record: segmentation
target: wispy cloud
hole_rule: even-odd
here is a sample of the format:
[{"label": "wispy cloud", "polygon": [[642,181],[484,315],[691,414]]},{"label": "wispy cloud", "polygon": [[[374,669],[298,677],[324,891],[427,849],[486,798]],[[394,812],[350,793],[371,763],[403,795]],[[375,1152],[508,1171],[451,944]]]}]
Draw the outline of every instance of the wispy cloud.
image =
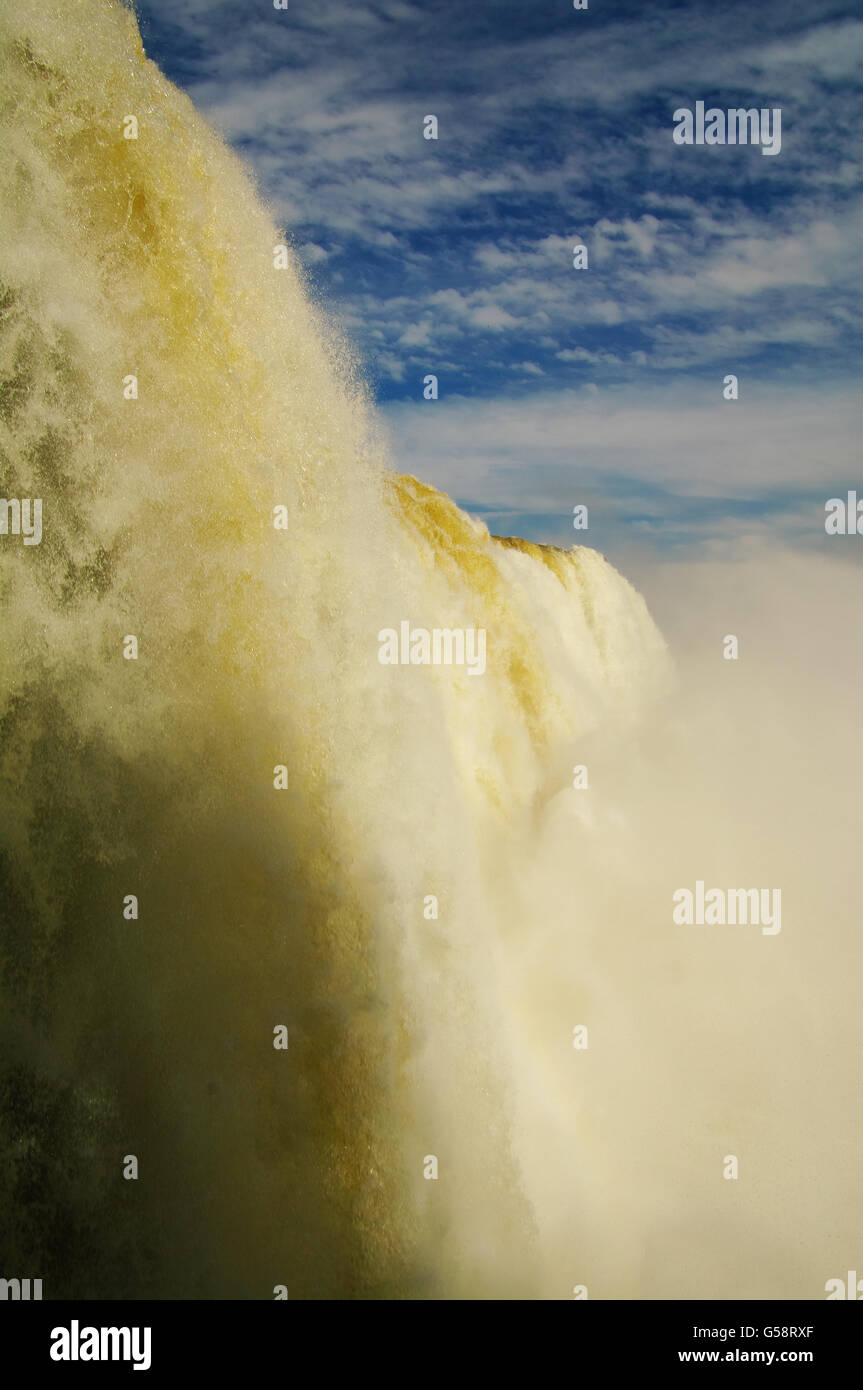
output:
[{"label": "wispy cloud", "polygon": [[[859,480],[859,441],[863,427],[863,402],[855,385],[804,395],[776,386],[734,402],[724,401],[720,392],[680,383],[653,391],[620,387],[604,390],[539,391],[520,400],[470,399],[390,405],[386,411],[395,457],[483,517],[493,530],[508,531],[514,517],[533,535],[567,546],[584,540],[613,552],[639,532],[660,540],[684,537],[694,545],[745,526],[797,543],[820,545],[824,538],[824,504],[831,495],[842,495]],[[590,536],[572,534],[572,507],[585,501],[591,509]]]},{"label": "wispy cloud", "polygon": [[[779,516],[778,488],[801,489],[824,468],[844,477],[857,422],[846,385],[863,357],[863,130],[860,81],[863,23],[850,0],[772,0],[759,4],[646,6],[635,0],[582,12],[505,0],[469,7],[447,0],[431,7],[413,0],[317,0],[282,12],[227,0],[139,0],[148,48],[248,161],[323,296],[348,327],[390,412],[400,457],[475,504],[519,509],[529,525],[547,526],[530,500],[539,477],[542,506],[563,506],[573,452],[582,477],[606,488],[641,487],[642,523],[650,526],[649,487],[691,499],[712,496]],[[701,99],[709,104],[783,107],[783,151],[768,161],[753,147],[676,147],[671,138],[673,110]],[[740,375],[741,401],[723,408],[720,383],[727,372]],[[441,377],[441,401],[422,403],[422,381],[429,371]],[[439,141],[423,139],[423,119],[430,112],[440,120]],[[589,270],[572,268],[575,243],[589,247]]]}]

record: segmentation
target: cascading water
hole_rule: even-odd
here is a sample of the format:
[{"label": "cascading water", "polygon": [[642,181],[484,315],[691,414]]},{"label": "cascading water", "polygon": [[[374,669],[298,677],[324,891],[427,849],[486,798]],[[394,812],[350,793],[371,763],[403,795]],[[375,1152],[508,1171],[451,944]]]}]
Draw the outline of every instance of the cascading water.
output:
[{"label": "cascading water", "polygon": [[[604,923],[634,902],[638,848],[622,808],[638,797],[638,726],[667,682],[666,650],[639,594],[597,553],[497,540],[435,490],[391,470],[350,350],[310,300],[295,260],[277,269],[279,233],[239,163],[144,54],[132,14],[111,0],[66,0],[61,21],[41,0],[15,0],[2,16],[0,455],[4,498],[43,500],[42,543],[2,536],[2,840],[0,1151],[2,1266],[41,1276],[47,1297],[269,1297],[280,1283],[295,1297],[564,1297],[591,1270],[600,1295],[634,1295],[650,1287],[636,1191],[623,1158],[610,1172],[603,1128],[617,1153],[648,1045],[636,1035],[644,953]],[[485,672],[451,664],[381,664],[379,633],[403,625],[487,633]],[[572,1029],[588,1015],[634,1048],[635,1074],[571,1050]],[[570,784],[588,748],[601,784],[588,802]],[[645,1157],[651,1213],[657,1212],[655,1154]],[[122,1179],[126,1155],[138,1158],[138,1181]]]}]

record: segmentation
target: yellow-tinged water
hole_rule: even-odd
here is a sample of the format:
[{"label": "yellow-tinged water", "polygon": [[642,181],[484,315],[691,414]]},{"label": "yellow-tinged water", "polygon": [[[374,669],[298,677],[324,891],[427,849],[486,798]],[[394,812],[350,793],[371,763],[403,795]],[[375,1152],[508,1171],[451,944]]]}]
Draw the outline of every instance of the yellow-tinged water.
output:
[{"label": "yellow-tinged water", "polygon": [[[311,300],[297,262],[276,270],[273,249],[284,241],[239,162],[144,54],[132,14],[109,0],[64,0],[62,19],[43,0],[13,0],[0,19],[0,286],[0,458],[4,496],[44,500],[42,544],[2,537],[0,1067],[3,1272],[43,1278],[46,1296],[268,1297],[283,1283],[294,1297],[565,1297],[592,1269],[600,1297],[649,1293],[666,1220],[666,1191],[680,1189],[678,1157],[665,1177],[657,1139],[637,1179],[627,1166],[628,1116],[649,1146],[638,1059],[651,1051],[636,1023],[652,968],[665,985],[674,975],[633,936],[647,881],[633,873],[640,852],[619,806],[645,793],[649,777],[621,789],[621,752],[668,681],[664,645],[639,595],[599,554],[497,538],[420,480],[392,471],[350,349]],[[378,632],[402,624],[487,631],[487,671],[474,680],[462,666],[380,665]],[[588,748],[610,788],[589,813],[570,783]],[[599,1055],[589,1082],[570,1036],[593,1008]],[[693,1296],[688,1253],[662,1277],[679,1296]],[[712,1202],[697,1187],[688,1195],[701,1230],[713,1232]],[[661,1059],[677,1058],[689,1024],[681,1022]],[[138,1157],[138,1181],[122,1180],[125,1155]],[[288,1051],[272,1047],[278,1024],[289,1029]],[[138,897],[138,920],[123,917],[127,895]],[[288,790],[274,789],[275,767],[288,769]],[[428,1155],[438,1158],[438,1180],[422,1176]],[[287,531],[273,526],[275,507],[287,507]]]}]

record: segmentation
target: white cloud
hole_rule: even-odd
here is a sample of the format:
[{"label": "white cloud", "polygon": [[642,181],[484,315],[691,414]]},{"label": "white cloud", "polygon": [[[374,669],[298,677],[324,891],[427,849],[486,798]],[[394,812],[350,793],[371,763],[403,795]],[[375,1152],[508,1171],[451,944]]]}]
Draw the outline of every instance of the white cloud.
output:
[{"label": "white cloud", "polygon": [[472,310],[470,316],[471,322],[479,327],[495,330],[517,326],[518,320],[505,310],[494,304],[488,304]]},{"label": "white cloud", "polygon": [[314,242],[305,242],[299,248],[299,253],[303,261],[307,264],[316,264],[328,259],[330,254],[326,249]]},{"label": "white cloud", "polygon": [[[292,6],[287,22],[264,6],[241,14],[232,0],[140,0],[145,15],[189,40],[184,57],[191,97],[240,147],[336,310],[392,382],[417,364],[450,370],[466,382],[476,371],[521,371],[526,378],[565,371],[591,387],[714,365],[719,372],[757,361],[761,377],[770,373],[777,345],[851,362],[858,353],[863,314],[858,267],[863,236],[859,135],[854,105],[818,84],[853,81],[863,42],[863,24],[814,15],[805,0],[740,8],[731,24],[726,9],[707,3],[605,15],[602,25],[560,24],[551,32],[511,32],[500,23],[483,35],[476,16],[400,0]],[[736,105],[746,94],[783,107],[783,150],[776,160],[762,160],[757,150],[675,150],[670,139],[672,109],[701,97]],[[590,271],[573,271],[572,246],[583,239],[590,251]],[[422,140],[425,113],[440,116],[441,140]]]},{"label": "white cloud", "polygon": [[774,497],[780,511],[787,496],[812,489],[826,500],[835,488],[860,486],[859,440],[863,431],[863,401],[855,386],[813,393],[808,387],[751,390],[737,402],[724,402],[719,381],[715,387],[689,385],[653,391],[613,388],[594,394],[573,390],[540,392],[522,400],[443,398],[428,410],[410,403],[392,404],[382,412],[391,432],[394,466],[413,472],[453,495],[474,499],[484,507],[540,514],[571,508],[572,491],[588,484],[618,512],[633,493],[661,498],[753,500]]},{"label": "white cloud", "polygon": [[426,320],[422,323],[409,326],[398,338],[399,345],[406,347],[415,346],[424,346],[429,343],[431,330],[433,326],[431,320]]},{"label": "white cloud", "polygon": [[615,365],[620,365],[622,360],[618,355],[603,350],[593,351],[581,347],[573,349],[564,349],[555,353],[556,358],[565,363],[573,363],[582,362],[594,364]]}]

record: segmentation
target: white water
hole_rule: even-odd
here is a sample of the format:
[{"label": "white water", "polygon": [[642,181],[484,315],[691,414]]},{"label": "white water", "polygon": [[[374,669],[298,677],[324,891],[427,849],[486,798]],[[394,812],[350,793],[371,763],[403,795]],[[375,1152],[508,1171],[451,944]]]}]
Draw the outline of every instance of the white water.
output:
[{"label": "white water", "polygon": [[[732,983],[759,1039],[758,1000],[775,988],[775,941],[748,940],[743,981],[739,943],[685,940],[670,928],[670,893],[714,868],[716,814],[682,827],[673,814],[694,784],[690,758],[716,735],[653,712],[670,683],[665,648],[638,593],[596,553],[500,544],[434,490],[390,471],[352,354],[308,298],[299,267],[273,268],[277,231],[237,161],[144,55],[130,14],[107,0],[66,0],[62,24],[37,0],[18,0],[0,21],[4,85],[0,279],[8,295],[0,351],[5,385],[0,437],[4,496],[44,498],[44,542],[30,549],[3,538],[4,841],[11,915],[3,933],[5,1051],[47,1103],[23,1128],[36,1148],[63,1147],[65,1168],[45,1179],[57,1205],[91,1233],[76,1261],[56,1258],[57,1231],[39,1212],[10,1221],[12,1254],[75,1291],[266,1297],[281,1282],[297,1297],[562,1297],[584,1282],[595,1296],[819,1296],[818,1229],[788,1268],[774,1232],[794,1183],[781,1165],[773,1196],[720,1181],[721,1155],[742,1145],[736,1117],[763,1102],[749,1041],[737,1044],[712,990]],[[378,630],[411,625],[487,629],[487,672],[378,664]],[[117,1206],[117,1154],[141,1159],[138,1207]],[[773,867],[742,845],[716,867],[768,882]],[[797,961],[776,1015],[793,1019]],[[573,764],[589,764],[591,791],[571,790]],[[140,895],[140,922],[122,921],[125,894]],[[590,1050],[572,1049],[573,1026],[590,1026]],[[273,1051],[273,1026],[289,1026],[289,1052]],[[138,662],[121,657],[126,634],[139,638]],[[288,766],[289,791],[273,790],[275,765]],[[122,139],[127,114],[139,117],[138,141]],[[122,399],[126,375],[138,376],[139,399]],[[767,1164],[771,1148],[756,1126],[750,1137]],[[271,524],[278,504],[288,506],[287,534]],[[439,1159],[438,1181],[422,1177],[428,1154]],[[795,1113],[793,1093],[777,1113],[780,1127]],[[422,912],[429,894],[440,901],[437,921]]]}]

